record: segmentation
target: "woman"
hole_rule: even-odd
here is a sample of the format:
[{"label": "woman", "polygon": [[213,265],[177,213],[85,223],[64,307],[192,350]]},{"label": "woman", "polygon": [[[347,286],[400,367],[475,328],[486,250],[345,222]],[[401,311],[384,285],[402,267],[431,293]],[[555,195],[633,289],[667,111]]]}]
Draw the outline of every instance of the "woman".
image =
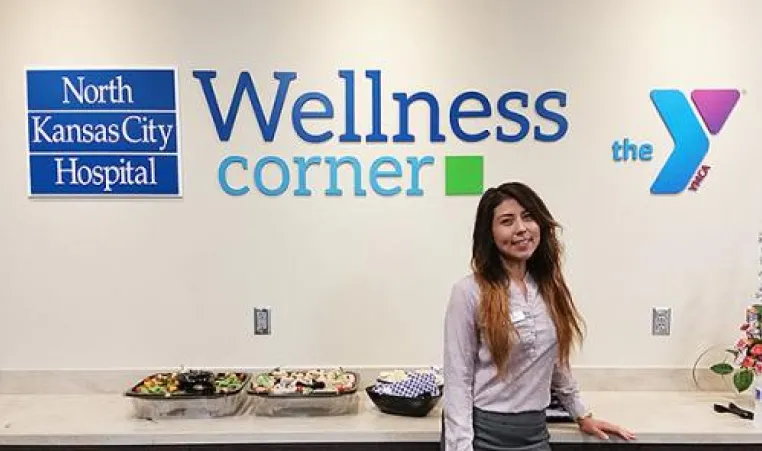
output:
[{"label": "woman", "polygon": [[454,284],[446,313],[444,351],[445,396],[442,440],[445,451],[540,451],[551,450],[544,409],[549,405],[551,388],[583,432],[606,439],[611,432],[627,440],[635,437],[632,433],[615,425],[593,418],[581,401],[576,383],[569,370],[570,349],[582,339],[582,323],[561,271],[561,246],[556,235],[557,224],[543,202],[532,189],[520,183],[505,183],[484,193],[478,206],[473,234],[472,274]]}]

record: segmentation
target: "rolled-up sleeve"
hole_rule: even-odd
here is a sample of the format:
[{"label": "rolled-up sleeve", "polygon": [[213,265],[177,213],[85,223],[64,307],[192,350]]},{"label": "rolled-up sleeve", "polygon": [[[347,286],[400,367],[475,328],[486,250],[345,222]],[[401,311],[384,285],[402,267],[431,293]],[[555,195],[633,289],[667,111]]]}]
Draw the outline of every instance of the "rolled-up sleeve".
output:
[{"label": "rolled-up sleeve", "polygon": [[445,382],[444,395],[445,451],[473,451],[473,426],[472,422],[474,366],[477,352],[477,334],[475,312],[475,295],[456,283],[452,289],[448,306],[446,310],[444,329],[444,345],[443,368]]},{"label": "rolled-up sleeve", "polygon": [[568,411],[572,418],[576,419],[586,414],[587,409],[581,398],[577,382],[573,376],[569,368],[563,366],[556,362],[554,367],[551,385],[559,400],[563,407]]}]

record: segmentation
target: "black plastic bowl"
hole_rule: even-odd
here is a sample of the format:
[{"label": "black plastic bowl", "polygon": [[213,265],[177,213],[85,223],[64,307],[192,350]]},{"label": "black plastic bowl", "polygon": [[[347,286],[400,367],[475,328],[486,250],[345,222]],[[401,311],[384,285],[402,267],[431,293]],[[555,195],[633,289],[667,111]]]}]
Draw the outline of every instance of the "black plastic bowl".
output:
[{"label": "black plastic bowl", "polygon": [[210,395],[215,393],[216,388],[214,384],[215,380],[215,375],[213,372],[200,370],[192,370],[185,372],[180,372],[177,377],[179,388],[187,393],[193,394]]},{"label": "black plastic bowl", "polygon": [[415,398],[397,396],[377,393],[373,390],[373,386],[367,386],[366,392],[370,398],[380,411],[388,414],[413,417],[425,417],[433,410],[442,396],[442,387],[440,387],[440,396],[433,396],[427,393]]}]

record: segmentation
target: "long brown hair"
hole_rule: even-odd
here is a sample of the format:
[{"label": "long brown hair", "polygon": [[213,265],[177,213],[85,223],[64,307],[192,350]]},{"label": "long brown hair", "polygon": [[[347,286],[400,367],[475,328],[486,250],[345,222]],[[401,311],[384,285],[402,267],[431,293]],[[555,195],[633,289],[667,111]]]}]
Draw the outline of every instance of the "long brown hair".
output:
[{"label": "long brown hair", "polygon": [[540,230],[540,241],[536,250],[527,262],[527,270],[534,279],[547,306],[549,314],[556,328],[560,364],[568,366],[572,347],[582,341],[583,321],[574,303],[561,269],[562,246],[556,234],[560,226],[553,217],[540,197],[530,188],[522,183],[510,182],[487,190],[482,196],[478,205],[473,233],[473,244],[471,265],[481,294],[478,316],[479,323],[484,332],[486,342],[499,373],[504,376],[509,354],[514,342],[515,328],[509,319],[509,278],[493,237],[492,226],[496,207],[506,199],[514,199],[532,215]]}]

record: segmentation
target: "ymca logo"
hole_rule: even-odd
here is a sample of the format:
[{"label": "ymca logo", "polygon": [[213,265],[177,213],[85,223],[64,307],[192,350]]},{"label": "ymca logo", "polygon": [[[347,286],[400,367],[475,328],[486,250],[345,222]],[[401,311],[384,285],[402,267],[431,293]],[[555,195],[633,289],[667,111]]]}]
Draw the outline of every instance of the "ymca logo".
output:
[{"label": "ymca logo", "polygon": [[[682,91],[671,89],[656,89],[651,91],[650,98],[674,142],[674,148],[652,183],[650,190],[651,194],[679,194],[687,188],[696,192],[711,168],[703,162],[710,149],[708,134],[717,135],[722,129],[740,97],[740,91],[733,89],[703,89],[693,90],[690,95],[696,113]],[[649,143],[637,144],[626,138],[621,142],[616,140],[612,145],[613,161],[648,161],[652,159],[653,145]]]}]

